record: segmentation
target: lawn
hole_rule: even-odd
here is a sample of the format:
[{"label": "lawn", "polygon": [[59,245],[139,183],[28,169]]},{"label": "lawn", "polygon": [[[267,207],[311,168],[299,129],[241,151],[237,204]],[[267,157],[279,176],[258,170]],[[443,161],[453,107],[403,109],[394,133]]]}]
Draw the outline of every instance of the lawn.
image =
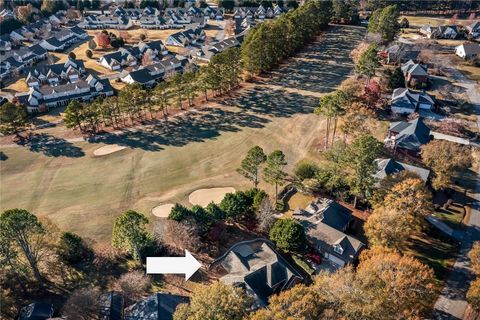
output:
[{"label": "lawn", "polygon": [[467,62],[462,60],[462,61],[456,64],[456,68],[460,71],[468,78],[475,81],[480,82],[480,68],[471,65]]},{"label": "lawn", "polygon": [[295,211],[298,209],[303,209],[307,207],[314,199],[315,201],[315,197],[311,195],[302,193],[300,192],[295,192],[290,198],[287,203],[288,205],[288,211],[284,214],[290,217],[293,213]]},{"label": "lawn", "polygon": [[[226,98],[223,102],[209,106],[193,114],[170,120],[168,127],[162,124],[142,130],[130,130],[118,136],[104,136],[94,142],[69,142],[49,135],[50,129],[42,130],[36,138],[41,143],[23,147],[2,148],[3,155],[0,170],[2,182],[0,209],[20,207],[50,219],[63,230],[69,230],[98,241],[109,241],[114,218],[124,210],[133,209],[141,211],[155,219],[150,213],[152,208],[162,203],[175,202],[187,203],[189,193],[200,188],[231,186],[238,190],[252,186],[250,182],[236,173],[236,169],[249,148],[259,144],[267,153],[279,148],[284,151],[289,164],[286,169],[291,171],[296,162],[305,158],[318,156],[318,147],[323,139],[324,121],[313,113],[319,95],[332,91],[349,75],[353,68],[348,52],[363,38],[363,29],[343,26],[336,27],[328,33],[326,40],[311,46],[297,58],[293,59],[260,82],[250,85]],[[128,148],[103,157],[93,157],[93,150],[108,144],[119,144]],[[260,187],[273,194],[273,188],[262,183]]]},{"label": "lawn", "polygon": [[[429,24],[433,26],[438,26],[446,24],[449,22],[450,18],[427,17],[425,17],[427,16],[401,16],[399,19],[400,21],[405,17],[408,19],[410,26],[415,26],[420,27],[426,24]],[[457,24],[466,25],[467,25],[471,22],[469,20],[461,19],[457,19]]]},{"label": "lawn", "polygon": [[431,228],[426,232],[421,234],[410,239],[406,253],[410,254],[432,268],[439,283],[446,280],[447,277],[455,262],[457,249],[457,244],[439,233],[441,232]]},{"label": "lawn", "polygon": [[462,227],[462,223],[464,216],[464,207],[458,204],[451,204],[448,209],[441,208],[434,213],[434,216],[441,219],[442,220],[451,227],[455,229],[461,229]]}]

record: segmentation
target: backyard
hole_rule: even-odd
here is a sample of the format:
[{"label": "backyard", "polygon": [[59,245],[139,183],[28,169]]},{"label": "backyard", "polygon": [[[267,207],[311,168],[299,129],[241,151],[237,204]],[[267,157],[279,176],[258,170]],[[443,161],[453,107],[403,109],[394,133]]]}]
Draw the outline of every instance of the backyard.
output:
[{"label": "backyard", "polygon": [[[236,173],[240,160],[251,146],[259,144],[267,153],[279,148],[286,153],[289,171],[297,161],[307,157],[316,157],[323,137],[324,121],[312,113],[321,94],[332,91],[354,69],[348,53],[363,38],[364,28],[342,26],[333,28],[322,41],[314,43],[296,58],[291,59],[283,66],[265,77],[264,81],[248,85],[220,102],[169,120],[168,125],[161,123],[140,129],[127,130],[119,135],[105,135],[89,142],[78,139],[69,141],[50,135],[48,130],[37,132],[32,143],[22,146],[10,146],[2,148],[2,164],[0,170],[4,185],[10,186],[1,190],[1,210],[16,207],[24,208],[40,216],[48,217],[63,230],[69,230],[98,241],[110,240],[113,219],[124,210],[131,208],[149,214],[152,220],[157,219],[151,214],[151,209],[162,203],[181,202],[188,205],[188,195],[199,188],[232,187],[237,190],[251,186],[250,182]],[[125,146],[122,150],[100,157],[93,154],[96,149],[109,144]],[[274,189],[262,183],[260,187],[272,193]]]}]

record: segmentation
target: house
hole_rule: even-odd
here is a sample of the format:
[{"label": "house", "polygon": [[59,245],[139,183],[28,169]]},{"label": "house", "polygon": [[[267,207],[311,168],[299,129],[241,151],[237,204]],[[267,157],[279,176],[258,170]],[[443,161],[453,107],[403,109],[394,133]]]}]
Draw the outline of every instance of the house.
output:
[{"label": "house", "polygon": [[125,67],[134,66],[138,64],[137,58],[132,54],[128,48],[123,48],[118,51],[104,55],[98,59],[98,63],[104,67],[112,71],[116,71],[121,69]]},{"label": "house", "polygon": [[422,146],[431,141],[430,130],[425,124],[420,116],[419,118],[409,121],[392,122],[389,127],[388,133],[386,138],[384,141],[386,147],[394,150],[394,152],[398,151],[405,154],[413,156],[418,156]]},{"label": "house", "polygon": [[401,69],[404,74],[406,82],[412,84],[426,84],[428,81],[428,74],[427,67],[424,65],[416,63],[412,60],[410,60],[405,63],[401,65]]},{"label": "house", "polygon": [[17,49],[12,50],[8,51],[1,56],[0,63],[0,79],[4,79],[8,78],[11,74],[20,74],[25,68],[34,64],[39,61],[47,58],[48,52],[43,48],[37,44],[32,46],[28,47],[23,46]]},{"label": "house", "polygon": [[456,55],[462,58],[463,59],[472,59],[477,58],[480,54],[480,44],[471,42],[466,42],[461,45],[457,46],[455,50]]},{"label": "house", "polygon": [[398,114],[410,114],[419,110],[430,110],[434,107],[435,103],[434,97],[423,91],[416,91],[405,88],[398,88],[393,91],[391,99],[391,109],[393,113]]},{"label": "house", "polygon": [[419,55],[421,50],[415,45],[399,42],[389,47],[383,52],[381,54],[385,59],[387,64],[399,64],[404,63],[410,60],[415,61]]},{"label": "house", "polygon": [[4,9],[0,11],[0,21],[3,21],[9,19],[14,19],[15,17],[14,13],[10,10],[6,9]]},{"label": "house", "polygon": [[76,25],[72,27],[71,26],[70,30],[74,35],[82,40],[85,40],[89,38],[88,33],[77,25]]},{"label": "house", "polygon": [[158,60],[158,57],[165,56],[169,54],[169,52],[161,40],[155,40],[157,41],[146,42],[148,43],[141,42],[135,46],[129,47],[124,47],[117,51],[112,53],[107,54],[99,58],[98,63],[104,67],[110,70],[115,71],[119,70],[125,67],[133,67],[138,65],[139,61],[141,61],[145,54],[148,54],[150,59],[152,63]]},{"label": "house", "polygon": [[189,301],[188,297],[173,294],[164,292],[158,292],[142,300],[135,303],[124,310],[124,320],[138,320],[142,319],[155,320],[173,320],[173,315],[178,305]]},{"label": "house", "polygon": [[88,15],[77,25],[81,28],[86,29],[107,29],[112,28],[110,29],[125,30],[130,29],[133,25],[132,19],[126,16],[102,15],[95,16],[93,15]]},{"label": "house", "polygon": [[88,34],[77,26],[73,26],[75,27],[61,29],[57,31],[50,37],[41,41],[40,46],[49,51],[56,51],[54,52],[62,51],[67,48],[74,43],[84,40],[88,38]]},{"label": "house", "polygon": [[0,37],[0,53],[3,53],[12,49],[12,42],[9,34],[5,34],[1,36]]},{"label": "house", "polygon": [[81,79],[85,73],[85,69],[83,61],[74,59],[68,58],[66,62],[64,63],[35,67],[30,69],[25,80],[29,87],[38,87],[45,84],[53,85],[57,85],[61,82],[68,82],[73,83]]},{"label": "house", "polygon": [[171,35],[167,38],[166,43],[167,45],[183,47],[186,47],[192,44],[194,44],[205,39],[205,32],[200,27],[195,29],[188,29],[184,31],[178,32]]},{"label": "house", "polygon": [[235,21],[235,28],[234,32],[236,36],[244,35],[246,32],[256,24],[254,20],[250,19],[245,17],[246,18],[235,18],[234,23]]},{"label": "house", "polygon": [[392,175],[404,171],[408,171],[416,173],[426,184],[430,175],[430,171],[426,169],[419,167],[400,162],[392,158],[388,158],[386,159],[376,159],[375,163],[377,170],[373,175],[374,179],[379,181],[390,175]]},{"label": "house", "polygon": [[169,52],[161,40],[156,40],[150,42],[144,43],[146,42],[141,42],[136,46],[140,49],[139,50],[142,55],[148,52],[152,55],[155,56],[161,55],[164,56],[168,54]]},{"label": "house", "polygon": [[234,245],[223,255],[212,263],[211,268],[217,267],[224,274],[219,280],[225,283],[245,289],[246,293],[250,295],[254,298],[254,307],[257,308],[267,306],[269,297],[282,291],[288,289],[304,280],[300,273],[289,264],[280,254],[275,248],[273,243],[265,239],[257,239],[253,240],[239,242]]},{"label": "house", "polygon": [[22,308],[18,320],[43,320],[50,319],[53,315],[54,312],[53,305],[48,303],[32,303],[27,306]]},{"label": "house", "polygon": [[458,31],[457,26],[440,26],[434,27],[429,25],[425,25],[420,28],[420,33],[430,39],[456,39],[459,35]]},{"label": "house", "polygon": [[20,103],[26,106],[29,113],[34,113],[43,112],[55,107],[67,105],[70,101],[74,99],[81,102],[84,101],[91,101],[97,97],[101,97],[110,96],[114,94],[113,88],[110,84],[108,79],[103,79],[101,80],[90,74],[85,78],[72,83],[71,82],[61,83],[53,86],[48,84],[37,87],[38,86],[31,86],[28,92],[20,93],[16,95]]},{"label": "house", "polygon": [[240,42],[237,38],[233,37],[235,38],[228,38],[224,40],[208,45],[202,46],[201,50],[197,51],[195,56],[193,57],[195,58],[206,62],[210,61],[213,56],[226,50],[230,48],[238,47],[240,46]]},{"label": "house", "polygon": [[129,72],[125,72],[120,76],[121,81],[130,84],[137,83],[141,85],[149,88],[154,87],[157,83],[163,81],[168,74],[177,73],[182,73],[185,65],[188,62],[186,58],[178,59],[181,57],[174,57],[152,64],[146,66],[142,66],[135,70]]},{"label": "house", "polygon": [[365,246],[362,242],[346,233],[352,221],[352,215],[351,210],[330,199],[320,198],[310,204],[307,208],[297,210],[293,213],[293,217],[299,221],[305,229],[307,239],[313,248],[323,255],[323,257],[337,267],[342,267],[348,264],[355,262],[361,251]]},{"label": "house", "polygon": [[474,38],[476,38],[480,36],[480,21],[474,21],[474,22],[467,26],[466,27],[468,34]]},{"label": "house", "polygon": [[99,303],[99,320],[118,320],[116,319],[122,320],[124,316],[124,299],[123,295],[119,292],[112,291],[107,294],[101,296]]},{"label": "house", "polygon": [[169,23],[163,18],[159,16],[145,16],[140,18],[139,23],[140,21],[140,27],[144,29],[152,29],[161,30],[165,29],[181,27],[179,24],[178,26],[173,23],[173,20],[168,20],[171,22]]}]

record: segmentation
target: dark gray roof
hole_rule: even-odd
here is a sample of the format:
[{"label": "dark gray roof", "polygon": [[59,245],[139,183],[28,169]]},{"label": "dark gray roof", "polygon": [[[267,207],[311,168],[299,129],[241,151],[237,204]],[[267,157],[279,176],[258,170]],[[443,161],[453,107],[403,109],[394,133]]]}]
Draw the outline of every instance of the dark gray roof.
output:
[{"label": "dark gray roof", "polygon": [[179,304],[188,302],[188,298],[183,296],[171,294],[169,293],[159,292],[149,296],[149,297],[134,304],[125,309],[125,313],[124,320],[172,320],[174,312]]},{"label": "dark gray roof", "polygon": [[397,133],[395,140],[396,146],[405,149],[415,151],[419,151],[422,145],[426,144],[431,140],[430,135],[430,130],[425,124],[421,118],[419,118],[406,122],[404,121],[391,123],[390,126],[389,131]]},{"label": "dark gray roof", "polygon": [[64,43],[60,41],[55,37],[53,37],[43,40],[45,41],[51,45],[58,48],[62,46],[63,44],[64,46]]},{"label": "dark gray roof", "polygon": [[[299,221],[305,229],[308,241],[317,247],[321,247],[325,251],[338,257],[347,263],[351,262],[357,257],[359,252],[365,246],[362,242],[355,238],[344,233],[348,226],[352,218],[351,210],[341,205],[337,202],[326,198],[321,198],[316,201],[311,203],[307,208],[295,211],[293,217]],[[336,245],[340,245],[343,251],[339,253],[334,250]]]},{"label": "dark gray roof", "polygon": [[44,303],[32,303],[27,306],[23,308],[22,309],[20,313],[19,320],[45,320],[53,316],[54,309],[52,304]]},{"label": "dark gray roof", "polygon": [[410,74],[414,76],[426,76],[428,75],[427,68],[426,66],[416,63],[411,60],[410,60],[403,64],[401,68],[404,73],[406,73]]},{"label": "dark gray roof", "polygon": [[421,104],[429,104],[433,106],[435,103],[434,98],[427,93],[423,91],[416,91],[405,88],[398,88],[393,91],[391,101],[391,106],[401,108],[409,108],[414,110]]},{"label": "dark gray roof", "polygon": [[267,240],[258,239],[250,241],[245,241],[238,243],[226,252],[222,257],[214,262],[218,263],[227,271],[226,275],[220,278],[222,282],[243,287],[249,293],[253,295],[260,306],[266,306],[268,301],[268,297],[290,287],[298,281],[302,281],[303,277],[274,249],[273,245]]},{"label": "dark gray roof", "polygon": [[373,175],[376,179],[381,180],[389,175],[395,174],[402,171],[410,171],[418,174],[421,179],[426,183],[431,172],[429,170],[419,167],[403,163],[391,158],[387,159],[376,159],[375,163],[377,167],[377,172]]},{"label": "dark gray roof", "polygon": [[389,55],[390,60],[393,60],[401,62],[411,60],[416,60],[421,50],[415,45],[403,43],[396,43],[385,50]]},{"label": "dark gray roof", "polygon": [[103,295],[100,299],[99,320],[123,320],[123,316],[124,300],[123,295],[119,292],[112,291],[107,294]]}]

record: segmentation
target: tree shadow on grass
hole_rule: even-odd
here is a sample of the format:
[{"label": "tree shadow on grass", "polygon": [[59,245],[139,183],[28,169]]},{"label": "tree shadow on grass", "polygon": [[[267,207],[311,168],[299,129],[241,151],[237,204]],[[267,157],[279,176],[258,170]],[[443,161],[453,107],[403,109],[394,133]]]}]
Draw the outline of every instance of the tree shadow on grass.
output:
[{"label": "tree shadow on grass", "polygon": [[215,139],[220,136],[222,132],[238,132],[247,127],[252,128],[261,128],[271,120],[241,111],[234,111],[212,108],[205,108],[198,112],[190,112],[180,117],[172,118],[169,121],[156,124],[141,130],[131,130],[125,131],[119,134],[109,134],[92,137],[88,142],[97,143],[116,144],[133,148],[139,148],[148,151],[161,151],[167,146],[181,147],[193,142],[203,142],[207,140]]},{"label": "tree shadow on grass", "polygon": [[79,147],[67,141],[67,140],[49,135],[50,134],[42,133],[38,134],[34,133],[29,138],[18,143],[19,144],[29,148],[30,151],[35,152],[41,153],[49,157],[59,157],[63,156],[65,157],[76,158],[81,157],[85,155],[84,151]]},{"label": "tree shadow on grass", "polygon": [[[268,79],[262,82],[260,86],[235,92],[220,103],[227,108],[205,108],[198,112],[191,112],[179,117],[173,118],[166,122],[149,126],[145,129],[135,129],[127,130],[119,134],[108,134],[92,137],[88,142],[97,143],[116,144],[133,148],[138,148],[148,151],[161,151],[167,146],[180,147],[192,142],[201,142],[214,139],[220,136],[222,132],[237,132],[245,128],[262,128],[274,117],[289,118],[296,114],[311,114],[318,103],[318,98],[311,95],[304,95],[293,91],[300,89],[314,93],[331,92],[352,71],[353,65],[349,56],[349,52],[362,38],[364,31],[357,28],[335,27],[329,33],[325,40],[313,44],[299,55],[299,59],[295,58],[271,72]],[[279,89],[275,87],[288,88],[292,90]],[[274,84],[274,88],[267,87]]]}]

